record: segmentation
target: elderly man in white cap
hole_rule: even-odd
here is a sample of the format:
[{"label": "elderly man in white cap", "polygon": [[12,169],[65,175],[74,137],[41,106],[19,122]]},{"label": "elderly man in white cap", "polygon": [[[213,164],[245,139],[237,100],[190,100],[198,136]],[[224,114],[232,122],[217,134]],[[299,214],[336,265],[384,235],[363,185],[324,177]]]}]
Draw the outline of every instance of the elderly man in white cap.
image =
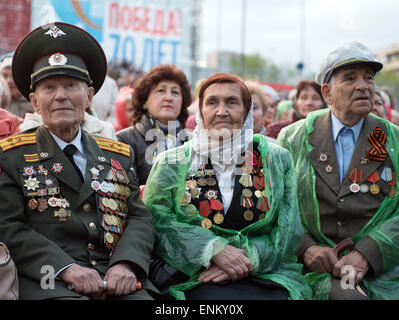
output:
[{"label": "elderly man in white cap", "polygon": [[312,286],[315,299],[399,299],[399,240],[399,198],[397,193],[398,187],[396,176],[399,169],[399,131],[398,127],[369,113],[373,108],[375,90],[374,75],[383,68],[382,64],[374,60],[372,52],[364,45],[358,42],[349,42],[342,45],[328,55],[316,75],[316,80],[322,87],[322,93],[325,100],[332,108],[311,112],[306,118],[281,130],[277,143],[291,151],[298,175],[298,198],[304,232],[303,240],[297,254],[300,260],[304,263],[307,281]]}]

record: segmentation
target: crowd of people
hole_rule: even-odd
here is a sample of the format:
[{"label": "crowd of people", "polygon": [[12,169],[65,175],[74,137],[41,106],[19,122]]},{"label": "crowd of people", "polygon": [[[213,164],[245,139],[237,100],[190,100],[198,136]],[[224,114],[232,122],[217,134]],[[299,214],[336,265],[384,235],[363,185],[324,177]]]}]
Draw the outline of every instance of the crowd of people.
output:
[{"label": "crowd of people", "polygon": [[[56,23],[32,30],[12,54],[3,56],[0,65],[0,282],[9,277],[1,263],[4,255],[15,264],[18,275],[4,298],[36,299],[213,300],[338,300],[399,299],[399,202],[397,174],[399,167],[399,113],[389,88],[378,88],[373,77],[384,67],[363,43],[347,42],[325,56],[314,80],[301,80],[285,99],[276,99],[257,82],[220,72],[198,82],[193,91],[184,72],[175,65],[158,65],[145,74],[128,63],[107,63],[101,47],[86,31],[65,23]],[[52,266],[52,288],[43,287],[43,266]]]}]

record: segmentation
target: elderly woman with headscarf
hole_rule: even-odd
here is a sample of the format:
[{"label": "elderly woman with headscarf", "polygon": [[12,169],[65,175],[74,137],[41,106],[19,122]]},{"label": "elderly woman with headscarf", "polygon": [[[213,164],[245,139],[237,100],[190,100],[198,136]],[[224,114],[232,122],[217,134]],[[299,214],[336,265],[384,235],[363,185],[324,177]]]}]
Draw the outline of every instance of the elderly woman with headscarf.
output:
[{"label": "elderly woman with headscarf", "polygon": [[201,87],[199,98],[199,106],[193,138],[182,146],[163,153],[157,158],[147,182],[143,197],[145,203],[152,212],[157,232],[157,241],[155,256],[164,260],[168,265],[187,277],[182,282],[168,288],[169,293],[177,299],[201,300],[220,299],[266,300],[271,299],[308,299],[311,293],[301,274],[302,267],[295,258],[295,252],[301,240],[302,234],[296,196],[296,179],[291,157],[287,151],[273,144],[269,144],[264,136],[253,134],[253,123],[250,91],[239,77],[228,74],[215,74],[206,80]]},{"label": "elderly woman with headscarf", "polygon": [[188,114],[187,108],[191,103],[191,88],[186,76],[182,70],[175,66],[166,64],[157,66],[135,82],[133,98],[132,103],[134,111],[134,125],[118,132],[117,135],[118,140],[130,145],[133,149],[135,156],[134,170],[140,185],[145,185],[149,173],[155,158],[161,152],[180,145],[190,137],[184,129]]},{"label": "elderly woman with headscarf", "polygon": [[288,121],[280,122],[276,122],[271,124],[267,127],[266,134],[271,137],[277,139],[279,133],[281,129],[297,121],[305,118],[310,112],[324,108],[327,106],[322,96],[321,91],[321,87],[315,81],[311,80],[303,80],[298,83],[296,88],[297,92],[293,102],[293,109],[292,120]]}]

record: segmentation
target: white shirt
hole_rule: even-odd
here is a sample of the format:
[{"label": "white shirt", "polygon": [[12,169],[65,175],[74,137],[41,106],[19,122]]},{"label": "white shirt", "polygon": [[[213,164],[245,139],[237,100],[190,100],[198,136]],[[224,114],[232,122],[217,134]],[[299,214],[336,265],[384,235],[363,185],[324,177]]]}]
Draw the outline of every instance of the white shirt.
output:
[{"label": "white shirt", "polygon": [[213,169],[214,167],[221,195],[224,208],[224,214],[226,214],[231,204],[232,198],[233,198],[235,179],[234,172],[235,165],[221,165],[213,162]]}]

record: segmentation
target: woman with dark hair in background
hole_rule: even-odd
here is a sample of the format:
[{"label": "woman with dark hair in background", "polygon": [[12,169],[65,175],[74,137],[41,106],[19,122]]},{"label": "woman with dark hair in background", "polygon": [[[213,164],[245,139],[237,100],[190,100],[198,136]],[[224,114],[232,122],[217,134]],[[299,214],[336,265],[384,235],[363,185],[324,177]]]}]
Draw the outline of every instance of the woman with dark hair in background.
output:
[{"label": "woman with dark hair in background", "polygon": [[307,114],[310,112],[328,107],[325,103],[321,93],[321,87],[315,81],[311,80],[301,80],[296,87],[297,91],[296,96],[293,103],[293,113],[291,121],[280,122],[276,122],[269,125],[266,130],[266,135],[271,137],[277,139],[279,133],[281,129],[299,120],[306,118]]},{"label": "woman with dark hair in background", "polygon": [[117,139],[132,146],[135,156],[135,170],[140,185],[145,185],[146,181],[154,160],[157,155],[161,152],[180,145],[188,139],[187,133],[184,129],[188,114],[187,108],[191,103],[192,99],[191,94],[191,88],[186,76],[182,70],[175,66],[170,64],[156,66],[135,82],[134,93],[132,99],[132,103],[134,111],[134,125],[117,132]]}]

